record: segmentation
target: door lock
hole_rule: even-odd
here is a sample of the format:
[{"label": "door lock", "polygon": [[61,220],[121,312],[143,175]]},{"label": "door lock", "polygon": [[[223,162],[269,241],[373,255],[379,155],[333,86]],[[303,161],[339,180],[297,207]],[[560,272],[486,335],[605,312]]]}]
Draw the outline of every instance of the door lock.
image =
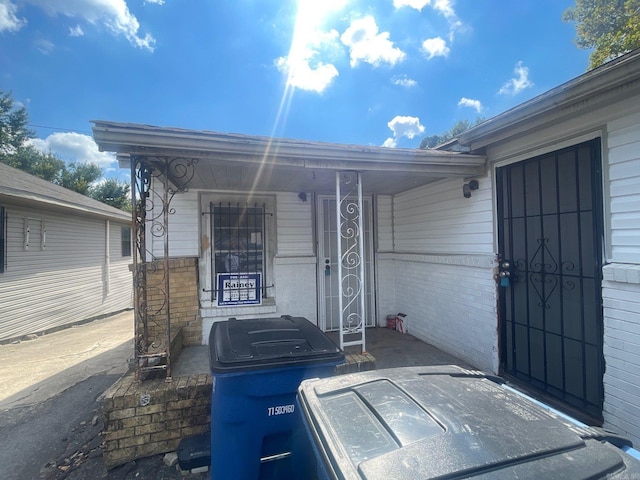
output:
[{"label": "door lock", "polygon": [[499,263],[499,268],[498,272],[494,277],[495,281],[499,283],[500,287],[509,287],[512,275],[512,263],[508,260],[501,260]]}]

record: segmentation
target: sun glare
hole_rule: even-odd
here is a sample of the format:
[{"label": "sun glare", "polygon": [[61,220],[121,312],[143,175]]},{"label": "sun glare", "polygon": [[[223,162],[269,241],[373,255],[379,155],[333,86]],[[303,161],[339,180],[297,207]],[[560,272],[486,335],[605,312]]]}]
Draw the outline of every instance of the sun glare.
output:
[{"label": "sun glare", "polygon": [[277,65],[287,72],[287,80],[271,136],[286,122],[291,99],[296,88],[304,83],[305,89],[320,92],[339,74],[334,66],[317,61],[313,58],[324,44],[328,43],[338,35],[333,29],[327,29],[325,24],[330,16],[342,10],[349,0],[298,0],[293,36],[288,55],[277,60]]}]

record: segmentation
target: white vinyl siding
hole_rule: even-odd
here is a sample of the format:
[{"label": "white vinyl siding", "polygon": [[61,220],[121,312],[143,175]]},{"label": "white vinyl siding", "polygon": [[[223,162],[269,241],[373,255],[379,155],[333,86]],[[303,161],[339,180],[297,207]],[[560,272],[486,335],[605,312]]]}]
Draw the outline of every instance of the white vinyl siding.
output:
[{"label": "white vinyl siding", "polygon": [[377,250],[380,252],[389,252],[393,250],[393,198],[390,196],[384,196],[380,195],[376,196],[375,209],[375,223],[377,234]]},{"label": "white vinyl siding", "polygon": [[446,180],[401,194],[395,196],[393,210],[395,216],[394,229],[395,252],[405,252],[435,254],[492,254],[494,250],[493,221],[493,202],[490,178],[480,178],[479,189],[473,192],[471,198],[464,198],[462,190],[464,181],[460,179]]},{"label": "white vinyl siding", "polygon": [[314,254],[312,219],[312,208],[311,195],[307,193],[307,201],[303,202],[296,193],[279,193],[277,196],[277,256],[281,257],[300,256],[309,256]]},{"label": "white vinyl siding", "polygon": [[[175,258],[182,257],[193,257],[198,255],[199,249],[199,224],[198,191],[177,192],[171,200],[169,207],[168,223],[169,227],[169,257]],[[156,258],[164,258],[164,242],[165,238],[162,228],[164,223],[160,198],[155,195],[155,209],[147,214],[147,241],[152,254]],[[162,189],[162,186],[156,183],[154,187]],[[161,194],[161,190],[154,193]],[[155,217],[154,221],[150,220]]]},{"label": "white vinyl siding", "polygon": [[623,263],[640,263],[640,113],[613,122],[609,125],[608,152],[609,161],[608,170],[610,195],[611,261]]},{"label": "white vinyl siding", "polygon": [[604,378],[605,397],[603,414],[606,426],[630,437],[636,445],[640,440],[640,391],[640,259],[640,112],[611,122],[608,126],[606,164],[608,181],[605,190],[609,192],[610,233],[609,264],[604,267],[603,297],[604,309],[604,354],[606,366]]},{"label": "white vinyl siding", "polygon": [[[117,312],[132,307],[132,278],[129,269],[130,258],[122,259],[120,252],[120,227],[122,223],[110,221],[111,258],[107,271],[106,240],[106,220],[7,206],[7,268],[0,278],[0,340],[48,330],[95,317]],[[28,217],[33,225],[46,225],[46,249],[41,246],[42,230],[40,226],[31,230],[29,248],[25,249],[25,221]]]}]

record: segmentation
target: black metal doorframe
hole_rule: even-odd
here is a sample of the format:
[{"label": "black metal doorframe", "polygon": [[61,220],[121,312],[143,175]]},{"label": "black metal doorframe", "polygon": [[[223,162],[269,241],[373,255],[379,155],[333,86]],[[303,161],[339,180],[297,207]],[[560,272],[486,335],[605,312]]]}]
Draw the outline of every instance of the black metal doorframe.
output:
[{"label": "black metal doorframe", "polygon": [[569,410],[582,412],[588,418],[602,421],[604,359],[603,354],[602,270],[603,252],[602,173],[600,139],[596,139],[496,169],[498,228],[498,242],[503,273],[498,278],[500,286],[500,365],[503,373],[565,406]]}]

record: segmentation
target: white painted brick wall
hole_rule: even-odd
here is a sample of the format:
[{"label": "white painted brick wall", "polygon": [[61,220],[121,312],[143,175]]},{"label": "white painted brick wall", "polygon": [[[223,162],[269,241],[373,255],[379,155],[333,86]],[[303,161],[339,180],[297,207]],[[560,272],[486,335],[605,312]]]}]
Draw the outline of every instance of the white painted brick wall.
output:
[{"label": "white painted brick wall", "polygon": [[498,335],[496,325],[496,285],[493,279],[493,256],[439,256],[397,255],[394,263],[396,308],[406,314],[409,333],[454,355],[475,367],[497,373],[498,369]]},{"label": "white painted brick wall", "polygon": [[[634,280],[640,269],[640,265],[607,265],[604,270],[603,294],[604,312],[604,350],[605,364],[604,387],[605,391],[604,412],[605,426],[628,436],[636,445],[640,444],[640,282],[624,283],[606,280],[612,278],[628,278]],[[624,275],[616,271],[621,270]]]},{"label": "white painted brick wall", "polygon": [[386,326],[386,316],[390,314],[395,314],[400,312],[396,303],[395,278],[393,254],[380,254],[377,258],[377,297],[376,295],[378,317],[377,320],[377,326]]}]

